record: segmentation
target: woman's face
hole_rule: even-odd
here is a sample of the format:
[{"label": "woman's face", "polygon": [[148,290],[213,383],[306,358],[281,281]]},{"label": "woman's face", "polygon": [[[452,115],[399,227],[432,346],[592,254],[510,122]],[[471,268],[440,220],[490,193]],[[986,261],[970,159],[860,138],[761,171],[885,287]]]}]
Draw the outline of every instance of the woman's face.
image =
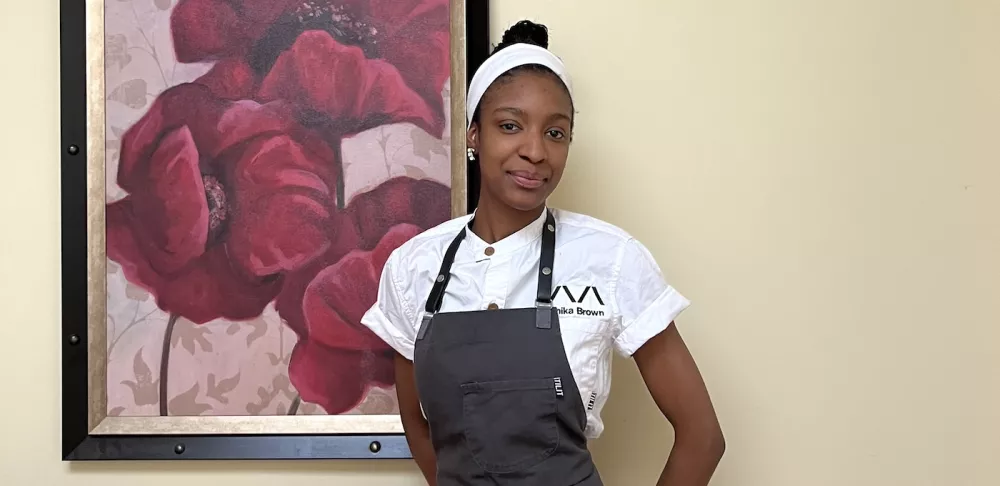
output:
[{"label": "woman's face", "polygon": [[482,178],[482,190],[488,191],[493,198],[518,210],[529,211],[541,206],[559,183],[566,163],[571,137],[572,103],[565,89],[556,77],[548,73],[520,72],[495,83],[481,100],[479,122],[472,125],[467,133],[467,144],[477,152]]}]

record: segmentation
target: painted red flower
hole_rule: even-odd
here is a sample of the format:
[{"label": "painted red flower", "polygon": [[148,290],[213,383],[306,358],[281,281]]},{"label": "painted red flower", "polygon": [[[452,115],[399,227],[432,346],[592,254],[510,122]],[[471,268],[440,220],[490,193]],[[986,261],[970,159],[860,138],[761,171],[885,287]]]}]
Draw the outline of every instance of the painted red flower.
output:
[{"label": "painted red flower", "polygon": [[177,59],[182,62],[224,60],[198,81],[227,93],[246,90],[252,72],[257,99],[264,101],[282,99],[294,102],[300,109],[299,115],[311,120],[314,115],[323,115],[322,123],[329,123],[334,132],[345,135],[389,122],[411,122],[440,138],[444,133],[444,109],[441,94],[450,72],[449,0],[180,0],[172,13],[171,27]]},{"label": "painted red flower", "polygon": [[219,99],[199,84],[185,84],[170,88],[157,98],[149,111],[123,135],[117,182],[129,195],[107,206],[107,251],[109,258],[120,263],[128,280],[151,291],[161,309],[199,323],[222,317],[235,320],[256,317],[281,289],[281,274],[305,266],[331,247],[330,220],[336,197],[334,176],[337,160],[328,145],[296,122],[290,110],[281,103],[232,102]]},{"label": "painted red flower", "polygon": [[360,323],[362,316],[375,301],[381,271],[390,253],[418,233],[447,219],[450,215],[450,189],[433,181],[398,178],[386,182],[371,191],[353,199],[344,214],[339,216],[337,234],[342,236],[342,241],[333,246],[324,256],[300,271],[289,274],[275,305],[279,314],[299,336],[289,368],[289,378],[304,400],[318,404],[331,414],[341,413],[356,407],[372,386],[391,386],[394,381],[391,349],[373,333]]}]

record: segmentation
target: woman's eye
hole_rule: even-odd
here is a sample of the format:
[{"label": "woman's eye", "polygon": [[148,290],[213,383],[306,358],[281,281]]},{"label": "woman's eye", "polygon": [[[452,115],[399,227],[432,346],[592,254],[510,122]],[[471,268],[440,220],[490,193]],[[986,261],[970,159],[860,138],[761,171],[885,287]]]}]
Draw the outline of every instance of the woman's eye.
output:
[{"label": "woman's eye", "polygon": [[516,130],[517,126],[513,123],[504,123],[500,124],[500,126],[503,130],[510,131]]},{"label": "woman's eye", "polygon": [[561,139],[565,136],[564,135],[560,130],[550,130],[549,133],[550,136],[556,139]]}]

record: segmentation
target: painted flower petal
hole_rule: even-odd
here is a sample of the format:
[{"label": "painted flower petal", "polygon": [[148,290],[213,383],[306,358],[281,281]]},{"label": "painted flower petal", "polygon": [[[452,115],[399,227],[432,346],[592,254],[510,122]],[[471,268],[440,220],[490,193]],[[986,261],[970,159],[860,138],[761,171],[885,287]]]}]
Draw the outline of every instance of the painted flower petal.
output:
[{"label": "painted flower petal", "polygon": [[[325,219],[333,196],[333,152],[320,139],[300,126],[284,102],[264,104],[247,100],[232,102],[221,99],[204,85],[191,83],[171,87],[159,95],[148,112],[124,134],[117,181],[130,195],[107,206],[107,256],[122,264],[130,281],[151,291],[162,309],[179,314],[197,323],[217,318],[244,319],[256,317],[281,289],[284,271],[290,271],[329,251],[331,222]],[[352,223],[344,226],[354,235]]]},{"label": "painted flower petal", "polygon": [[335,264],[322,270],[305,290],[302,304],[310,339],[332,348],[358,350],[370,349],[383,350],[389,349],[385,343],[360,323],[362,316],[375,303],[382,267],[389,253],[400,245],[420,232],[420,227],[404,224],[396,226],[389,231],[372,252],[359,250],[351,252]]},{"label": "painted flower petal", "polygon": [[[396,67],[408,85],[426,99],[443,124],[444,108],[441,93],[451,74],[450,47],[450,9],[449,0],[369,0],[370,14],[383,31],[380,41],[380,56]],[[429,132],[440,139],[443,133]]]},{"label": "painted flower petal", "polygon": [[233,7],[232,2],[225,0],[179,0],[171,13],[170,24],[176,58],[180,62],[185,63],[209,60],[233,54],[246,49],[251,41],[247,33],[248,25],[244,16]]},{"label": "painted flower petal", "polygon": [[[275,302],[276,309],[285,321],[302,339],[310,336],[314,328],[320,329],[325,318],[310,317],[305,310],[304,297],[308,292],[317,293],[320,272],[332,279],[338,271],[329,269],[353,252],[353,258],[371,249],[370,264],[373,268],[365,267],[359,274],[380,273],[389,252],[420,230],[425,230],[447,220],[450,214],[450,190],[440,183],[403,177],[387,181],[379,186],[352,199],[346,210],[332,215],[330,225],[331,245],[328,251],[308,265],[285,276],[282,290]],[[340,315],[336,302],[319,298],[310,302],[319,302],[313,310],[333,317],[329,319],[344,322],[346,318]],[[374,297],[373,292],[359,307],[370,306]],[[365,281],[371,278],[369,285],[375,286],[378,278],[366,276]],[[338,337],[327,337],[326,342],[335,343]],[[355,312],[353,322],[360,323],[360,316]]]},{"label": "painted flower petal", "polygon": [[199,154],[199,163],[203,169],[212,169],[220,154],[235,145],[261,134],[287,132],[297,125],[287,105],[280,102],[263,105],[253,101],[232,102],[215,96],[208,87],[195,83],[186,83],[169,88],[157,96],[149,110],[133,125],[125,133],[122,138],[117,181],[122,188],[131,193],[143,190],[151,155],[157,148],[163,134],[182,126],[187,128]]},{"label": "painted flower petal", "polygon": [[247,53],[254,42],[261,38],[279,16],[294,5],[301,4],[303,0],[179,0],[171,15],[170,24],[177,60],[182,63],[199,62],[243,55]]},{"label": "painted flower petal", "polygon": [[311,150],[287,133],[272,137],[253,140],[238,160],[231,179],[238,209],[230,226],[227,244],[230,256],[249,275],[264,276],[301,267],[327,250],[331,244],[328,235],[332,207],[335,203],[336,193],[334,169],[336,163],[332,150],[320,144],[314,144]]},{"label": "painted flower petal", "polygon": [[290,328],[302,339],[308,338],[309,333],[303,308],[303,297],[307,288],[313,281],[319,272],[337,262],[347,254],[359,247],[359,240],[356,228],[352,220],[342,213],[336,212],[331,215],[329,227],[330,246],[326,252],[302,268],[284,275],[282,289],[280,293],[275,300],[275,309]]},{"label": "painted flower petal", "polygon": [[236,321],[257,317],[280,290],[280,279],[249,281],[234,273],[222,246],[213,248],[174,273],[162,273],[151,266],[147,257],[145,241],[137,237],[134,231],[136,216],[133,211],[132,200],[128,197],[107,206],[106,212],[107,226],[107,256],[121,265],[125,276],[131,282],[150,291],[154,296],[159,307],[166,312],[181,315],[195,323],[204,323],[220,317]]},{"label": "painted flower petal", "polygon": [[220,59],[204,74],[193,82],[203,85],[209,89],[213,95],[226,100],[238,100],[252,97],[257,88],[257,79],[256,74],[243,57]]},{"label": "painted flower petal", "polygon": [[166,134],[154,151],[149,162],[144,189],[131,195],[131,215],[133,228],[146,243],[142,248],[151,266],[159,273],[173,273],[204,252],[208,238],[209,214],[202,177],[199,167],[199,155],[188,127],[181,127]]},{"label": "painted flower petal", "polygon": [[347,212],[354,221],[359,231],[362,248],[367,249],[376,244],[391,227],[403,223],[411,223],[423,228],[429,228],[447,220],[451,217],[451,191],[449,187],[435,181],[426,179],[420,180],[407,177],[397,177],[387,181],[372,190],[355,196],[348,204]]},{"label": "painted flower petal", "polygon": [[364,398],[369,390],[375,386],[390,386],[394,380],[394,370],[392,356],[389,352],[357,351],[349,351],[329,348],[308,340],[296,342],[289,366],[289,378],[303,400],[320,405],[329,414],[339,414],[355,408]]},{"label": "painted flower petal", "polygon": [[396,68],[386,61],[367,59],[360,48],[341,44],[323,31],[309,31],[300,35],[290,49],[281,54],[263,81],[258,95],[262,101],[281,99],[290,100],[308,112],[316,111],[327,116],[329,125],[335,132],[343,134],[355,133],[385,123],[410,122],[431,133],[441,133],[441,122],[427,102],[409,86]]}]

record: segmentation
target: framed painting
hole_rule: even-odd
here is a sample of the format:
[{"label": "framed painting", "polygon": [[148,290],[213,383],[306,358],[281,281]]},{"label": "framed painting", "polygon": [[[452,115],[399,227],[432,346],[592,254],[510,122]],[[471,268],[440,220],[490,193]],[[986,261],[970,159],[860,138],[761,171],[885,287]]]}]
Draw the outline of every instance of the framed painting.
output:
[{"label": "framed painting", "polygon": [[65,0],[61,1],[62,451],[63,460],[409,458],[395,399],[391,350],[359,323],[363,312],[374,303],[380,271],[389,252],[420,231],[472,210],[469,168],[465,156],[465,91],[472,73],[488,54],[488,5],[480,0]]}]

